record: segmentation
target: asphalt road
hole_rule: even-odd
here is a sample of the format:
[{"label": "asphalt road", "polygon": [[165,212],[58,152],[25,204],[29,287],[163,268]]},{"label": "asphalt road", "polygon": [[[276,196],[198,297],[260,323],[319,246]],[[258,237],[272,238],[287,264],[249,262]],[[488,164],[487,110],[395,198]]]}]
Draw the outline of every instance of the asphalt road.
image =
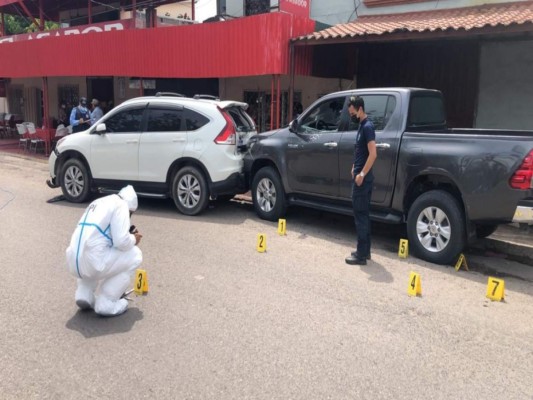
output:
[{"label": "asphalt road", "polygon": [[[354,247],[355,231],[350,218],[300,209],[293,210],[287,217],[287,236],[277,236],[275,224],[259,220],[250,205],[236,202],[214,205],[201,216],[189,218],[178,214],[171,201],[142,200],[133,221],[144,236],[141,246],[150,286],[149,295],[135,298],[128,312],[117,318],[101,318],[90,312],[78,312],[73,300],[76,280],[66,272],[64,254],[71,234],[86,205],[45,202],[61,192],[46,187],[47,167],[44,163],[0,154],[0,258],[1,262],[0,339],[0,399],[134,399],[138,398],[179,399],[533,399],[533,285],[519,273],[507,277],[502,259],[472,256],[473,271],[465,272],[413,259],[401,260],[396,255],[401,229],[375,225],[373,260],[365,267],[346,266],[344,259]],[[505,302],[486,300],[487,268],[505,277]],[[422,297],[407,297],[410,270],[421,275]],[[267,234],[267,253],[256,252],[256,234]],[[531,271],[515,265],[515,271]]]}]

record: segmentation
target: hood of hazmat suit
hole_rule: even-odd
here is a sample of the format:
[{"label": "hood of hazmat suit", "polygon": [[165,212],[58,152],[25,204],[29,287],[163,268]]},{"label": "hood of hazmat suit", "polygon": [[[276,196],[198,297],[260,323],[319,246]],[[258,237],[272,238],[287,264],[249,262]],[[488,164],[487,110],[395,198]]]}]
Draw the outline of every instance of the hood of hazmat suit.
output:
[{"label": "hood of hazmat suit", "polygon": [[131,185],[129,185],[120,190],[121,191],[117,194],[127,203],[129,209],[131,212],[135,212],[138,206],[138,202],[136,193],[134,189]]}]

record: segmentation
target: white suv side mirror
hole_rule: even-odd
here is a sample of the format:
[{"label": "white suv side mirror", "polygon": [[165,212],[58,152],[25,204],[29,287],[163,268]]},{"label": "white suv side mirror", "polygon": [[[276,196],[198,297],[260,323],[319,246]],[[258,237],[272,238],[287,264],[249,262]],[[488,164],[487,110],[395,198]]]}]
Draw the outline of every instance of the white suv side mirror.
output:
[{"label": "white suv side mirror", "polygon": [[106,133],[106,127],[105,123],[102,123],[98,124],[95,131],[97,134],[101,134]]}]

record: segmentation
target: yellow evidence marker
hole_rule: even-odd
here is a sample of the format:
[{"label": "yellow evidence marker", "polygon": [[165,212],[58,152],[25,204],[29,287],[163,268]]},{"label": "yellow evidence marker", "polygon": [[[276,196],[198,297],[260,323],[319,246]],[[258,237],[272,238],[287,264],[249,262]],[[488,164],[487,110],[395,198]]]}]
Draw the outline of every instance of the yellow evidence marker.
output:
[{"label": "yellow evidence marker", "polygon": [[409,279],[408,294],[410,296],[420,296],[422,295],[421,282],[421,278],[419,274],[411,271]]},{"label": "yellow evidence marker", "polygon": [[505,284],[503,279],[498,279],[493,277],[489,277],[488,280],[486,296],[488,298],[495,301],[500,301],[504,299],[504,292]]},{"label": "yellow evidence marker", "polygon": [[137,269],[135,274],[134,291],[137,295],[142,295],[147,294],[149,289],[148,284],[148,280],[146,271],[142,269]]},{"label": "yellow evidence marker", "polygon": [[281,235],[286,235],[286,220],[284,219],[279,219],[278,224],[278,234]]},{"label": "yellow evidence marker", "polygon": [[401,258],[407,258],[408,256],[408,240],[406,239],[400,239],[399,245],[398,256]]},{"label": "yellow evidence marker", "polygon": [[467,263],[466,258],[462,252],[455,266],[455,270],[458,272],[462,265],[466,271],[469,271]]},{"label": "yellow evidence marker", "polygon": [[266,251],[266,235],[261,233],[257,235],[257,251],[261,253],[262,253]]}]

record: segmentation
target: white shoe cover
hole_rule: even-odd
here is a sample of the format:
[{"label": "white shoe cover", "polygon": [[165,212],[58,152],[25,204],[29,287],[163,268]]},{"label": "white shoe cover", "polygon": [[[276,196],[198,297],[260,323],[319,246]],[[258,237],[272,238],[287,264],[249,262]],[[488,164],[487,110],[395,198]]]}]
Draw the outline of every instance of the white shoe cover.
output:
[{"label": "white shoe cover", "polygon": [[78,280],[78,284],[77,289],[75,293],[75,301],[77,306],[82,310],[94,309],[95,301],[94,291],[96,287],[96,283],[91,281],[86,281]]},{"label": "white shoe cover", "polygon": [[93,305],[89,302],[87,300],[81,299],[77,299],[76,301],[76,305],[82,310],[86,310],[93,309]]},{"label": "white shoe cover", "polygon": [[128,301],[125,299],[121,299],[113,301],[103,296],[99,296],[96,300],[95,308],[94,309],[97,314],[104,316],[115,316],[119,315],[123,313],[127,310],[128,306]]}]

